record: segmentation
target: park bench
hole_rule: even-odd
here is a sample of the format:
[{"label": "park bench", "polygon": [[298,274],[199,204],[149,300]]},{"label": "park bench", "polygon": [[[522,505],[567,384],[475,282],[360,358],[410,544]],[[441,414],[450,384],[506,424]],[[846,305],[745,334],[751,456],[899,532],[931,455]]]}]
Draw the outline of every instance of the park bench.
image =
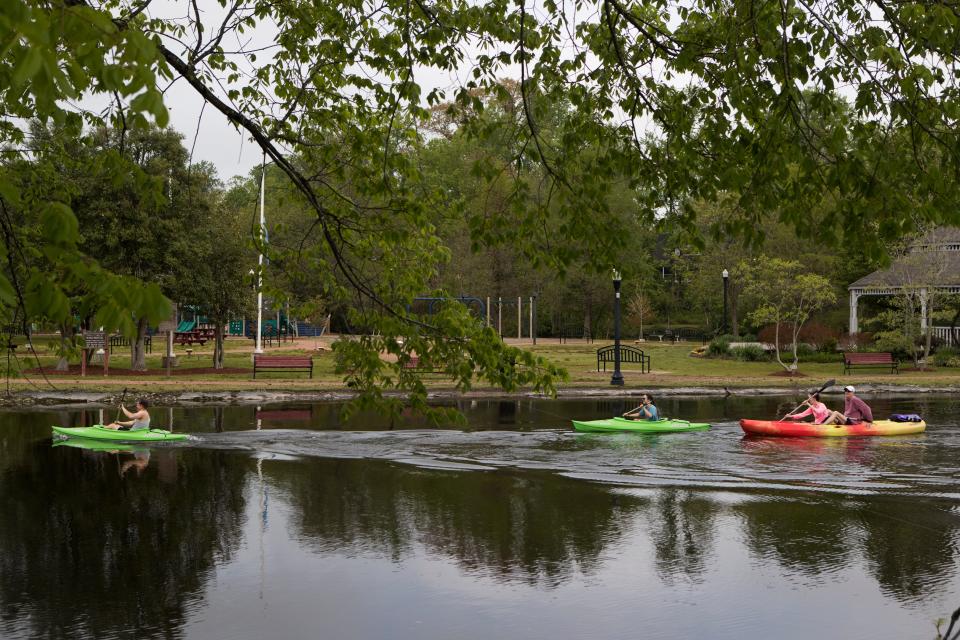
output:
[{"label": "park bench", "polygon": [[311,356],[290,356],[286,355],[270,356],[258,354],[254,356],[254,371],[253,376],[255,379],[258,371],[267,371],[271,372],[280,371],[292,371],[309,373],[312,379],[313,361]]},{"label": "park bench", "polygon": [[[131,347],[131,341],[122,335],[115,335],[109,337],[109,343],[110,353],[112,354],[117,347]],[[149,335],[145,337],[144,344],[146,353],[152,353],[152,337]]]},{"label": "park bench", "polygon": [[892,373],[899,373],[899,361],[894,359],[891,353],[885,352],[870,353],[856,352],[844,352],[843,356],[844,368],[844,373],[848,373],[852,368],[859,367],[874,367],[889,368]]},{"label": "park bench", "polygon": [[[639,363],[641,366],[641,373],[649,373],[651,370],[651,363],[650,356],[646,354],[640,349],[626,345],[620,345],[620,363]],[[601,371],[601,365],[606,372],[606,363],[615,363],[616,355],[616,349],[615,345],[608,345],[597,350],[597,372]]]}]

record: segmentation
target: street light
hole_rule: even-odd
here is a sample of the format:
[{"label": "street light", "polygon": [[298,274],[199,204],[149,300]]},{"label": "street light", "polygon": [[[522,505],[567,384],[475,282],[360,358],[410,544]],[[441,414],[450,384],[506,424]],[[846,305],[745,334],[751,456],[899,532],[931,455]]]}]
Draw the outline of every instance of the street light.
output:
[{"label": "street light", "polygon": [[615,323],[614,327],[615,349],[614,373],[613,373],[610,384],[617,386],[624,386],[624,380],[620,370],[621,361],[620,344],[620,298],[621,276],[619,270],[613,269],[612,275],[615,294]]},{"label": "street light", "polygon": [[727,335],[727,320],[728,298],[728,291],[729,273],[727,269],[723,269],[722,273],[723,285],[723,329],[722,334]]}]

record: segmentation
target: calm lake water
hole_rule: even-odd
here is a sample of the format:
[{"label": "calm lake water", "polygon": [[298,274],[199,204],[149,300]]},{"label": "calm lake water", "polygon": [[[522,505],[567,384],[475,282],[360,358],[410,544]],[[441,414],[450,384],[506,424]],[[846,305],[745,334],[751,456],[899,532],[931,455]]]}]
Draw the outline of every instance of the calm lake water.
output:
[{"label": "calm lake water", "polygon": [[960,606],[960,398],[891,396],[869,399],[878,417],[895,412],[920,412],[930,424],[926,434],[892,438],[823,440],[745,439],[735,421],[738,417],[771,417],[792,408],[795,398],[672,398],[659,401],[662,413],[715,424],[711,431],[653,436],[574,433],[568,420],[606,417],[630,407],[617,400],[487,400],[462,402],[469,426],[439,430],[363,417],[344,423],[335,404],[153,409],[153,423],[196,434],[189,442],[148,448],[94,450],[53,443],[49,426],[96,422],[98,411],[0,412],[0,638],[187,638],[199,640],[281,638],[730,638],[934,638],[936,621]]}]

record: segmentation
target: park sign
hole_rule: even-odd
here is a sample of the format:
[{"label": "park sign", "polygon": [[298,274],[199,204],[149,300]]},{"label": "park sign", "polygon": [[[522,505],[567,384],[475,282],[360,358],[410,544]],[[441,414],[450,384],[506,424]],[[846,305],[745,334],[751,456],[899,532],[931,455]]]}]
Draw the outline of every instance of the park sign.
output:
[{"label": "park sign", "polygon": [[109,369],[109,355],[110,351],[106,347],[106,332],[102,331],[86,331],[82,333],[84,340],[83,355],[81,358],[81,376],[85,376],[87,363],[89,354],[98,350],[103,350],[103,375],[107,377]]},{"label": "park sign", "polygon": [[106,332],[102,331],[86,331],[82,333],[84,340],[84,348],[94,350],[106,348]]}]

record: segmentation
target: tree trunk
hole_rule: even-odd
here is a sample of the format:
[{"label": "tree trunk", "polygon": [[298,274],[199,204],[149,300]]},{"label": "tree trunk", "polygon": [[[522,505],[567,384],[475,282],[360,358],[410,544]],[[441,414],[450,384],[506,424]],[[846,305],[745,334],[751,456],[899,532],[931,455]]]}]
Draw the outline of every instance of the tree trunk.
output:
[{"label": "tree trunk", "polygon": [[144,371],[148,368],[146,367],[145,348],[145,342],[148,326],[148,319],[144,317],[137,320],[137,326],[136,337],[131,350],[131,369],[134,371]]},{"label": "tree trunk", "polygon": [[732,335],[736,336],[740,336],[737,308],[738,308],[737,302],[738,296],[736,287],[730,287],[729,295],[729,299],[731,319],[731,325]]},{"label": "tree trunk", "polygon": [[224,336],[223,323],[215,320],[215,341],[213,359],[213,367],[218,370],[224,368]]},{"label": "tree trunk", "polygon": [[780,325],[780,317],[778,314],[774,320],[775,324],[775,348],[776,360],[785,371],[790,371],[789,367],[782,361],[780,353],[779,331]]},{"label": "tree trunk", "polygon": [[801,326],[800,324],[795,322],[792,330],[793,352],[793,362],[790,370],[796,373],[798,370],[798,363],[799,359],[798,354],[798,348],[799,334]]},{"label": "tree trunk", "polygon": [[914,322],[913,313],[914,300],[911,293],[907,292],[904,296],[903,323],[903,333],[911,350],[908,354],[916,369],[918,367],[916,346],[913,334],[914,329],[913,320]]},{"label": "tree trunk", "polygon": [[958,306],[952,319],[949,330],[949,338],[950,338],[948,346],[955,347],[960,345],[960,337],[958,337],[956,329],[958,321],[960,321],[960,306]]},{"label": "tree trunk", "polygon": [[924,350],[922,370],[926,371],[930,355],[932,339],[933,319],[933,314],[932,297],[928,298],[927,321],[926,332],[924,344]]},{"label": "tree trunk", "polygon": [[584,315],[583,326],[583,333],[582,337],[586,339],[593,336],[593,330],[594,330],[592,313],[593,309],[593,302],[591,292],[587,288],[585,284],[581,284],[581,291]]},{"label": "tree trunk", "polygon": [[69,359],[67,353],[67,345],[71,340],[75,334],[75,328],[72,321],[61,324],[60,350],[61,354],[55,368],[56,371],[69,371]]}]

